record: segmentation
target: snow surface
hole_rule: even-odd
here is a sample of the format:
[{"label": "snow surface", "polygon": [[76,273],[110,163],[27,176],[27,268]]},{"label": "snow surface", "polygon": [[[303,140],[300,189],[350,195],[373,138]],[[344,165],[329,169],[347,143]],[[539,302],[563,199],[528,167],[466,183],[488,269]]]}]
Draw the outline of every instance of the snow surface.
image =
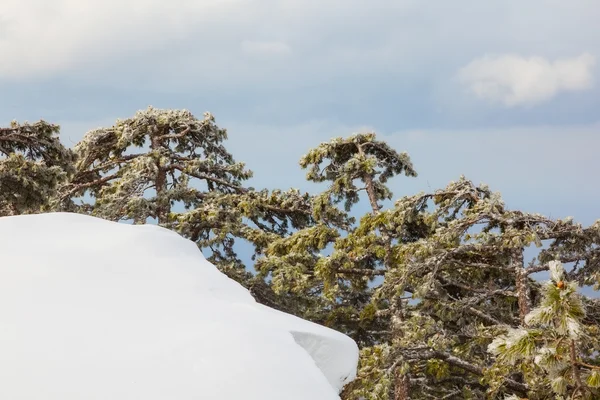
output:
[{"label": "snow surface", "polygon": [[258,304],[244,288],[221,273],[203,257],[195,245],[173,232],[152,225],[132,226],[75,214],[57,213],[0,218],[0,399],[21,400],[303,400],[335,400],[344,384],[354,377],[358,356],[357,346],[350,338],[332,330]]}]

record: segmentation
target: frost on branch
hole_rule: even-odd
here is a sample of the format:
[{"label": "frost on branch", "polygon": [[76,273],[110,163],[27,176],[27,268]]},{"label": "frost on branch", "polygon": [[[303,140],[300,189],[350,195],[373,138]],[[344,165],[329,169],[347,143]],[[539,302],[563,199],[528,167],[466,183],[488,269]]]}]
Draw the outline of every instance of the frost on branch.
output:
[{"label": "frost on branch", "polygon": [[497,357],[496,362],[498,367],[508,371],[515,368],[521,371],[529,383],[532,399],[547,398],[543,396],[558,396],[557,398],[597,399],[600,394],[600,374],[600,364],[598,358],[598,327],[587,325],[585,307],[575,282],[565,282],[565,269],[560,261],[552,260],[548,265],[551,278],[543,287],[541,303],[525,317],[526,326],[515,329],[509,329],[502,335],[496,338],[488,347],[488,351]]}]

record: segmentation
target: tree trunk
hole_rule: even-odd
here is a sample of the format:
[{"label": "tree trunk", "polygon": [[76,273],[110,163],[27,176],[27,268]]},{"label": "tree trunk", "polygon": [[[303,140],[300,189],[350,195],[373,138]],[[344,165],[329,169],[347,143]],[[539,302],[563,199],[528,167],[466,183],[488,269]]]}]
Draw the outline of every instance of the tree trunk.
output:
[{"label": "tree trunk", "polygon": [[410,387],[410,383],[407,375],[399,373],[400,369],[398,368],[395,373],[394,388],[394,400],[410,400],[409,391]]},{"label": "tree trunk", "polygon": [[[394,375],[394,385],[393,400],[410,400],[409,394],[410,388],[410,383],[408,375],[400,373],[400,368],[397,368],[393,371]],[[373,214],[378,214],[381,208],[377,201],[372,174],[365,173],[362,178],[365,181],[366,189]],[[402,328],[402,304],[400,299],[397,299],[392,312],[392,329],[393,335],[403,335]],[[389,270],[391,266],[391,240],[390,236],[386,231],[384,227],[380,227],[380,232],[386,249],[386,253],[383,262],[384,267]],[[360,155],[364,157],[365,154],[361,145],[357,143],[357,148]]]},{"label": "tree trunk", "polygon": [[[366,189],[368,196],[373,212],[373,213],[377,213],[380,209],[376,196],[374,187],[373,178],[370,174],[366,173],[362,175],[366,185]],[[359,153],[362,157],[366,157],[361,144],[356,144]]]},{"label": "tree trunk", "polygon": [[[399,339],[404,336],[403,327],[403,322],[404,320],[402,300],[397,297],[391,305],[392,316],[391,317],[391,328],[393,339]],[[401,373],[401,367],[396,367],[394,371],[394,400],[409,400],[410,384],[408,375]]]},{"label": "tree trunk", "polygon": [[577,362],[577,358],[576,345],[574,340],[570,340],[570,357],[573,377],[575,381],[576,385],[574,392],[573,390],[572,398],[575,399],[575,395],[582,391],[584,386],[582,381],[581,376]]},{"label": "tree trunk", "polygon": [[516,287],[518,297],[519,315],[522,326],[525,324],[525,317],[529,312],[531,308],[531,302],[529,290],[528,276],[524,266],[523,248],[513,249],[511,257],[511,264],[515,271]]},{"label": "tree trunk", "polygon": [[[160,165],[160,158],[157,158],[156,163],[157,172],[155,180],[155,185],[157,202],[156,217],[159,225],[167,221],[170,210],[168,202],[165,203],[164,199],[162,197],[163,192],[167,189],[167,172],[165,168]],[[155,151],[161,149],[162,144],[158,138],[161,136],[157,134],[151,138],[151,150]]]},{"label": "tree trunk", "polygon": [[370,203],[374,213],[377,213],[380,209],[380,207],[377,201],[373,183],[372,176],[368,174],[365,174],[364,177],[366,184],[366,188]]}]

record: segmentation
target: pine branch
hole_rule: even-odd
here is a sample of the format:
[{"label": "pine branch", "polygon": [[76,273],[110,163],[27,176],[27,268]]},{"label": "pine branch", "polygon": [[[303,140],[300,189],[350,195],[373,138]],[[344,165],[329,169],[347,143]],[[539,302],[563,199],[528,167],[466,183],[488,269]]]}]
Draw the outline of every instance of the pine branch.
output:
[{"label": "pine branch", "polygon": [[[408,349],[404,351],[408,351],[404,356],[409,359],[425,360],[434,359],[438,359],[446,362],[449,364],[479,376],[483,376],[485,372],[483,368],[447,353],[426,347],[424,348]],[[509,378],[505,378],[504,383],[507,388],[521,393],[525,393],[529,391],[529,386],[525,384],[515,381]],[[409,352],[415,352],[413,353],[407,353]]]},{"label": "pine branch", "polygon": [[184,137],[186,135],[190,132],[191,128],[188,126],[186,129],[179,133],[161,135],[156,138],[157,141],[162,141],[166,139],[175,139]]},{"label": "pine branch", "polygon": [[249,192],[249,189],[243,187],[237,184],[229,182],[228,181],[205,174],[201,174],[189,171],[185,166],[178,164],[174,164],[168,167],[173,168],[178,170],[188,175],[201,180],[211,181],[220,185],[231,188],[240,193],[245,193]]}]

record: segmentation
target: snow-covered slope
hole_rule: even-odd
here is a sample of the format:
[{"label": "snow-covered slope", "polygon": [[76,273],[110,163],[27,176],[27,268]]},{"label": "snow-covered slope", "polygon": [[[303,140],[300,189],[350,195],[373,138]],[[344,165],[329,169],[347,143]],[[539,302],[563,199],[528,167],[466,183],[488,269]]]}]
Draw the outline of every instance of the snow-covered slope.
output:
[{"label": "snow-covered slope", "polygon": [[195,245],[172,232],[155,226],[131,226],[74,214],[58,213],[0,218],[0,399],[31,400],[334,400],[342,386],[354,376],[358,355],[356,343],[340,333],[257,304],[245,289],[223,275],[203,257]]}]

